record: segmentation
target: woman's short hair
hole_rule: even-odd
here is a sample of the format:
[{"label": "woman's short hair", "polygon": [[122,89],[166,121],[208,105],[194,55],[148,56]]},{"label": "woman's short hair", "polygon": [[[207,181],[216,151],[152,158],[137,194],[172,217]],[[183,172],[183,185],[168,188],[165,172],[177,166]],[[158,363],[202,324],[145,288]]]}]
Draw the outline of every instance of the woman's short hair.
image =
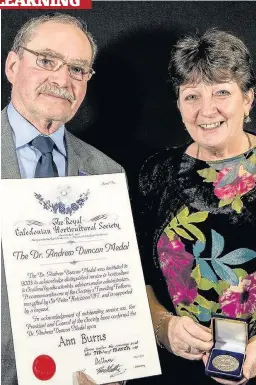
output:
[{"label": "woman's short hair", "polygon": [[180,85],[187,84],[196,84],[201,81],[209,84],[235,81],[240,87],[243,92],[247,92],[252,87],[255,92],[256,80],[252,66],[252,62],[249,50],[241,40],[235,36],[229,33],[215,29],[210,29],[201,35],[197,34],[184,36],[180,39],[174,47],[172,51],[169,67],[169,74],[178,98]]}]

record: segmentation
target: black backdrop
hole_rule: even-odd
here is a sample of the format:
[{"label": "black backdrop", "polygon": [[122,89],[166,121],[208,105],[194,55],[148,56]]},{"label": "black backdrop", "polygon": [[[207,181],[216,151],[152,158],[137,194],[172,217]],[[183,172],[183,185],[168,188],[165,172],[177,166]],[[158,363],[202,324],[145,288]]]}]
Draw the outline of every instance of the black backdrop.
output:
[{"label": "black backdrop", "polygon": [[[82,139],[95,146],[124,166],[127,172],[131,197],[133,198],[139,169],[145,157],[164,147],[184,143],[188,138],[180,118],[173,93],[168,83],[167,70],[169,54],[172,46],[180,34],[197,29],[202,32],[211,27],[215,27],[232,32],[238,36],[246,43],[252,54],[256,68],[256,2],[224,1],[197,2],[189,1],[154,1],[148,2],[98,1],[93,3],[93,9],[89,11],[66,11],[75,16],[79,16],[87,21],[88,27],[95,37],[99,47],[99,53],[95,63],[96,74],[89,83],[86,99],[73,120],[67,125],[69,130]],[[31,17],[41,15],[43,11],[2,11],[2,71],[5,58],[19,27]],[[2,108],[9,102],[10,87],[2,73]],[[249,128],[256,130],[256,107]],[[183,370],[183,360],[177,361],[177,370]],[[192,377],[191,383],[197,382],[196,377]],[[149,384],[148,378],[144,383]]]},{"label": "black backdrop", "polygon": [[[86,11],[65,11],[75,16],[79,16],[87,22],[88,28],[94,35],[99,47],[99,52],[95,64],[96,75],[90,81],[86,99],[74,119],[67,126],[69,130],[82,139],[95,146],[124,166],[127,172],[131,196],[136,184],[138,171],[145,157],[161,148],[182,143],[188,139],[177,110],[174,96],[168,81],[167,70],[169,54],[172,46],[181,33],[198,30],[202,32],[209,27],[215,27],[234,33],[246,43],[252,54],[256,68],[256,2],[220,2],[216,1],[208,2],[179,1],[169,2],[154,1],[148,2],[98,1],[93,3],[93,9]],[[31,17],[40,15],[44,11],[2,11],[2,67],[15,35],[20,26]],[[3,73],[2,78],[2,108],[7,104],[10,96],[10,87]],[[253,121],[248,127],[255,130],[256,122],[255,110],[252,114]]]}]

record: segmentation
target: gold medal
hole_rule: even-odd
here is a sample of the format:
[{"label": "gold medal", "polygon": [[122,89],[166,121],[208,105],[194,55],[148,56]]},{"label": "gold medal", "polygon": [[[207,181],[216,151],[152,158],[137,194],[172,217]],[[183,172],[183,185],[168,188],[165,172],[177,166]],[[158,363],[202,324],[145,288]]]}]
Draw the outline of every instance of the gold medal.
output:
[{"label": "gold medal", "polygon": [[239,362],[236,358],[229,355],[217,355],[212,361],[213,366],[217,369],[222,371],[227,372],[235,371],[239,366]]}]

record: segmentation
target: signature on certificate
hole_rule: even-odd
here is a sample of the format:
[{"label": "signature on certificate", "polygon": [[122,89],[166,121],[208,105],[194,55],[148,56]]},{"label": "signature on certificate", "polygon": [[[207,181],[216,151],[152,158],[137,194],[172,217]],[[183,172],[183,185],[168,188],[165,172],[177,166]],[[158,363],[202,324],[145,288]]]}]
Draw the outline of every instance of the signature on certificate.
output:
[{"label": "signature on certificate", "polygon": [[107,365],[104,365],[96,369],[97,373],[97,374],[102,373],[113,373],[109,376],[111,377],[114,377],[121,374],[125,372],[127,370],[122,366],[124,365],[116,364],[111,364]]},{"label": "signature on certificate", "polygon": [[107,181],[103,181],[101,184],[102,186],[103,184],[103,186],[116,184],[117,183],[111,180]]}]

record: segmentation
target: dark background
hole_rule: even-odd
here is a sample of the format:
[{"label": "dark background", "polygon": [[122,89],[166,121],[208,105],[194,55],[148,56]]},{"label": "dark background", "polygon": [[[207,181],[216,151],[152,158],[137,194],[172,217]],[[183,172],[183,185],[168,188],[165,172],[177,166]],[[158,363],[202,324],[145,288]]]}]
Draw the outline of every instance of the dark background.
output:
[{"label": "dark background", "polygon": [[[97,147],[126,168],[130,190],[130,195],[133,199],[139,170],[145,158],[149,155],[165,147],[181,144],[189,140],[176,107],[176,102],[171,87],[168,83],[167,68],[171,49],[180,34],[197,30],[204,32],[210,26],[232,32],[243,40],[251,52],[256,70],[256,2],[204,1],[165,1],[139,2],[113,1],[93,2],[93,9],[88,11],[65,11],[87,21],[88,27],[98,43],[99,51],[94,67],[96,74],[89,83],[87,96],[74,119],[67,126],[69,130],[83,140]],[[2,70],[4,66],[4,62],[17,30],[31,17],[41,15],[43,11],[2,11]],[[4,74],[2,74],[2,108],[8,103],[10,96],[10,88]],[[194,363],[187,375],[192,378],[190,383],[201,385]],[[172,355],[172,365],[182,372],[184,361]],[[256,107],[251,115],[253,121],[246,127],[256,131]],[[170,384],[174,384],[173,376],[170,372]],[[146,377],[144,384],[149,385],[150,381]],[[159,378],[159,385],[163,383]]]},{"label": "dark background", "polygon": [[[184,143],[188,138],[177,110],[175,98],[168,80],[167,70],[170,51],[178,36],[183,33],[198,30],[202,32],[211,27],[216,27],[233,33],[242,39],[251,51],[256,71],[256,2],[220,2],[216,1],[208,2],[179,1],[170,2],[98,1],[93,3],[93,10],[65,12],[84,19],[99,45],[99,52],[94,67],[96,74],[89,83],[87,96],[74,119],[67,126],[69,130],[82,139],[100,149],[123,166],[127,172],[131,196],[136,185],[138,172],[143,160],[149,155],[165,147]],[[41,15],[44,11],[14,11],[2,10],[2,69],[7,54],[10,49],[17,30],[31,17]],[[2,78],[2,108],[6,105],[10,98],[10,87],[3,73]],[[256,124],[256,107],[251,115],[252,121],[247,127],[253,130]]]}]

